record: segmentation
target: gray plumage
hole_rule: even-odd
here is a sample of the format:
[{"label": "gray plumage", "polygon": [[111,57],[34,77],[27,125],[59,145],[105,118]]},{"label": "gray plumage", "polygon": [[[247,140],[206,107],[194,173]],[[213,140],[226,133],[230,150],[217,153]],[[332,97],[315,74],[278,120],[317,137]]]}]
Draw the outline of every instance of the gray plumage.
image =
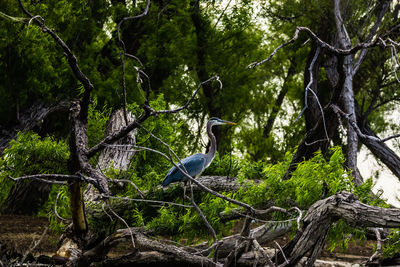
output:
[{"label": "gray plumage", "polygon": [[[211,143],[210,149],[207,154],[198,153],[190,156],[181,160],[182,163],[185,168],[182,168],[182,164],[177,164],[181,169],[186,170],[191,177],[196,178],[208,167],[214,158],[217,147],[216,143],[216,139],[212,132],[212,127],[216,125],[220,125],[229,124],[234,125],[237,124],[229,121],[225,121],[221,119],[213,117],[208,121],[207,126],[207,133]],[[187,177],[177,168],[174,165],[169,171],[166,176],[163,182],[162,181],[162,186],[166,186],[173,182],[186,181]]]}]

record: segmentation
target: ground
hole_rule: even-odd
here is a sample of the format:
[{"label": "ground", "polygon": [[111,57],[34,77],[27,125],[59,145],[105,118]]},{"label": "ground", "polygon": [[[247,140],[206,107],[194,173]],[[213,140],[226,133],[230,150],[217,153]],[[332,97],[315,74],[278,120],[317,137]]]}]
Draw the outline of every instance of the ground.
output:
[{"label": "ground", "polygon": [[[39,240],[40,237],[45,229],[49,224],[48,219],[44,217],[5,215],[1,215],[0,218],[0,241],[9,246],[14,246],[20,254],[24,254],[29,248],[33,241]],[[358,263],[365,262],[367,258],[373,254],[374,241],[367,241],[363,242],[352,242],[346,251],[335,250],[333,253],[326,250],[322,252],[321,259],[338,260],[347,261],[353,263]],[[57,249],[57,244],[61,233],[53,233],[49,231],[41,242],[33,252],[36,255],[44,254],[45,255],[52,256]],[[281,243],[285,243],[289,240],[287,236],[278,241]],[[118,251],[113,250],[113,256],[117,255]]]}]

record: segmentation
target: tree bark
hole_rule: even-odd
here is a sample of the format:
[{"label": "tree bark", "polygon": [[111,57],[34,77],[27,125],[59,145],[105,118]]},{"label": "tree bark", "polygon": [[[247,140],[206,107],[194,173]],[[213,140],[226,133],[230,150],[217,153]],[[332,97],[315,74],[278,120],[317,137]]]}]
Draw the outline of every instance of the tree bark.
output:
[{"label": "tree bark", "polygon": [[[302,227],[297,233],[293,240],[286,245],[283,250],[285,256],[290,260],[288,265],[292,266],[296,264],[310,251],[311,254],[305,266],[312,266],[316,258],[324,245],[327,234],[333,222],[342,219],[348,222],[350,225],[360,227],[372,227],[395,228],[400,226],[400,209],[394,208],[388,209],[367,205],[358,201],[353,194],[346,192],[339,192],[337,194],[317,202],[310,207],[304,218]],[[284,262],[282,255],[278,253],[279,262],[282,263]]]},{"label": "tree bark", "polygon": [[[110,145],[117,145],[117,147],[106,147],[101,151],[98,162],[96,168],[98,171],[103,172],[110,168],[121,170],[127,170],[131,163],[131,159],[134,155],[132,146],[136,144],[136,134],[137,130],[135,129],[127,134],[125,138],[120,139]],[[112,114],[107,124],[105,136],[111,135],[126,126],[123,109],[119,109]],[[99,197],[99,193],[92,184],[89,184],[86,189],[84,194],[85,196],[85,202],[95,201]],[[128,111],[127,116],[128,123],[134,122],[135,117]]]},{"label": "tree bark", "polygon": [[[360,140],[373,154],[376,157],[391,170],[392,173],[400,180],[400,157],[391,149],[383,142],[378,142],[368,138],[360,138]],[[371,136],[378,137],[372,129],[366,123],[363,127],[359,124],[361,131],[366,135]]]},{"label": "tree bark", "polygon": [[[136,134],[137,130],[136,129],[128,133],[126,137],[115,142],[112,144],[118,145],[118,147],[107,147],[101,152],[97,166],[97,168],[103,171],[111,167],[117,169],[122,170],[126,170],[130,167],[131,159],[134,155],[132,146],[136,144]],[[110,135],[119,130],[125,125],[125,121],[123,112],[122,108],[113,113],[109,121],[108,120],[105,136]],[[133,122],[136,118],[128,111],[127,116],[128,123]]]}]

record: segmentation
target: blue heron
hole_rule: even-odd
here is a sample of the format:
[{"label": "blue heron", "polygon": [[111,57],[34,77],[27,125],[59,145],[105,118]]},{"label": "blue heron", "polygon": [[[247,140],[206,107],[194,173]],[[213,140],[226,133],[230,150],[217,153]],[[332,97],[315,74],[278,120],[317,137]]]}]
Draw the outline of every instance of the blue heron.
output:
[{"label": "blue heron", "polygon": [[[178,164],[179,167],[184,170],[186,169],[187,172],[191,177],[196,178],[200,176],[201,174],[210,164],[213,161],[217,147],[216,143],[216,139],[212,132],[212,127],[215,125],[223,125],[227,124],[236,125],[235,123],[217,118],[213,117],[208,121],[207,126],[207,133],[211,143],[210,149],[207,154],[198,153],[183,159],[181,161],[184,167],[183,169],[181,164]],[[166,186],[174,182],[184,181],[186,185],[187,178],[179,169],[173,166],[169,171],[161,185]]]}]

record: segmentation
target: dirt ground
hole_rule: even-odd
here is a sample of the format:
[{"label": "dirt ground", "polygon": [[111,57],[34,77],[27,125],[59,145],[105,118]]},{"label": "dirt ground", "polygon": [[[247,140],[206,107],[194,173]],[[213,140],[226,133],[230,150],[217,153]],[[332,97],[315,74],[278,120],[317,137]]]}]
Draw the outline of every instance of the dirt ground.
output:
[{"label": "dirt ground", "polygon": [[[14,216],[2,215],[0,218],[0,240],[9,246],[13,246],[22,254],[29,249],[33,241],[37,241],[49,224],[47,218],[28,216]],[[349,244],[349,248],[344,252],[338,249],[333,252],[332,253],[326,250],[321,255],[322,258],[337,259],[348,259],[350,262],[353,259],[358,261],[366,259],[372,255],[375,242],[373,241],[367,241],[362,243],[358,242],[353,242]],[[48,232],[42,241],[33,252],[36,255],[44,254],[50,256],[54,255],[60,235],[59,233],[53,233],[49,231]],[[279,240],[279,243],[283,244],[288,241],[288,237],[285,237]]]},{"label": "dirt ground", "polygon": [[[46,227],[49,226],[47,218],[30,216],[10,215],[0,215],[0,240],[9,246],[16,248],[18,252],[23,254],[25,252],[32,246],[32,242],[39,240]],[[58,240],[60,234],[56,233],[51,233],[49,230],[43,239],[33,252],[35,254],[41,254],[52,255],[56,251]]]}]

